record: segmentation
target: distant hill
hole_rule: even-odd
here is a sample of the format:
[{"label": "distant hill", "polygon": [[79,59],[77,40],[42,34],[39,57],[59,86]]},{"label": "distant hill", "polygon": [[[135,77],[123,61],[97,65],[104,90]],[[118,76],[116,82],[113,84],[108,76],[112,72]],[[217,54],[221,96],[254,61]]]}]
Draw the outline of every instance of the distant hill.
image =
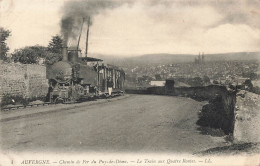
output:
[{"label": "distant hill", "polygon": [[[91,56],[102,59],[107,63],[120,66],[136,65],[157,64],[165,64],[176,63],[193,62],[198,55],[186,54],[165,54],[161,53],[163,54],[147,54],[138,56],[130,57],[123,58],[123,57],[105,55],[97,54],[93,54],[89,56]],[[260,52],[238,52],[236,53],[231,53],[211,54],[205,54],[205,61],[221,61],[226,60],[224,61],[245,60],[260,60]]]},{"label": "distant hill", "polygon": [[206,58],[206,60],[211,61],[228,60],[260,60],[260,52],[238,52],[236,53],[230,53],[214,54],[210,54],[205,56]]}]

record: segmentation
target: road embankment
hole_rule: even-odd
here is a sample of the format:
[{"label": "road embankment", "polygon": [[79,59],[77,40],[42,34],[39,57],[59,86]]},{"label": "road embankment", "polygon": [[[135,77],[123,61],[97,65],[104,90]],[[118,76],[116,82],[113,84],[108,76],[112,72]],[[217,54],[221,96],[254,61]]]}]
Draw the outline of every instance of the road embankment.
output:
[{"label": "road embankment", "polygon": [[237,101],[235,107],[235,118],[234,137],[235,141],[240,142],[260,142],[260,96],[256,94],[249,92],[245,91],[241,91],[237,96],[236,101]]}]

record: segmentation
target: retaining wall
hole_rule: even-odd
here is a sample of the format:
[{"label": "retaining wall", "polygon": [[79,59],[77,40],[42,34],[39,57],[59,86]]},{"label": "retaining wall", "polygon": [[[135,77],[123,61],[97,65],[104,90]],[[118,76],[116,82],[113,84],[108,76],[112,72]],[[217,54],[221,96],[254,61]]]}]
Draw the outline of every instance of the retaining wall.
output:
[{"label": "retaining wall", "polygon": [[25,98],[32,98],[46,96],[48,92],[48,81],[46,78],[46,67],[41,65],[28,64],[12,63],[0,63],[0,101],[1,103],[1,99],[4,94],[8,94],[16,96],[17,95],[23,96]]}]

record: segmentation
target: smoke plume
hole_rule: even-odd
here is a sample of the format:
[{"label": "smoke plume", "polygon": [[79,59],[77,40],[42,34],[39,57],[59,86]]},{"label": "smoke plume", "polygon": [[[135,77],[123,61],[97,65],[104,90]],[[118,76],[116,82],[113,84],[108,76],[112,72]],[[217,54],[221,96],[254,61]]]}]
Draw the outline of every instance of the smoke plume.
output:
[{"label": "smoke plume", "polygon": [[[118,7],[125,3],[129,3],[129,1],[125,1],[103,0],[81,0],[79,1],[70,1],[65,4],[62,10],[63,14],[63,17],[61,21],[61,32],[63,36],[66,45],[68,44],[68,40],[71,38],[75,39],[78,35],[81,26],[83,21],[90,24],[89,26],[91,26],[93,19],[94,16],[102,12],[107,9],[110,9]],[[90,19],[90,21],[86,20]]]}]

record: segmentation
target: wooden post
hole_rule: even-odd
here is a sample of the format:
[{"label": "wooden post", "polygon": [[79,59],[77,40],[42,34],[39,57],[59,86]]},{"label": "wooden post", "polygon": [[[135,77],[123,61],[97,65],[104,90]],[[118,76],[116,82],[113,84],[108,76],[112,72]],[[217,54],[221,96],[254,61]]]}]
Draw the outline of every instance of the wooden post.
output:
[{"label": "wooden post", "polygon": [[87,58],[88,54],[88,43],[89,33],[90,21],[90,17],[88,18],[87,27],[87,31],[86,42],[86,46],[85,55]]},{"label": "wooden post", "polygon": [[105,65],[104,68],[104,92],[107,92],[107,70]]},{"label": "wooden post", "polygon": [[2,46],[1,42],[2,38],[2,33],[4,32],[0,31],[0,60],[2,57],[2,53],[1,49],[2,51]]},{"label": "wooden post", "polygon": [[83,17],[82,24],[79,36],[77,46],[77,52],[78,54],[80,40],[81,38],[82,29],[84,24],[84,19]]},{"label": "wooden post", "polygon": [[100,86],[100,82],[99,69],[99,63],[97,61],[97,84],[98,88],[100,88],[99,84]]},{"label": "wooden post", "polygon": [[116,83],[115,85],[116,78],[115,80],[116,73],[114,68],[112,71],[113,87],[113,88],[117,88],[115,87]]}]

